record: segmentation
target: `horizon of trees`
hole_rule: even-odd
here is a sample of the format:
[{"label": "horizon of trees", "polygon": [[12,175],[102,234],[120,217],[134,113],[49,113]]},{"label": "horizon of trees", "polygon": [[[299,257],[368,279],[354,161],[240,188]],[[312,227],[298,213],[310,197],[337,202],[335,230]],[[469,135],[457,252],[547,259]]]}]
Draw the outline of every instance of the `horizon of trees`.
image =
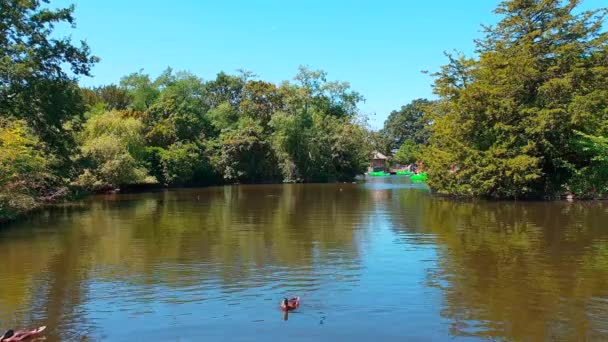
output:
[{"label": "horizon of trees", "polygon": [[157,184],[165,186],[189,186],[234,183],[347,181],[364,172],[370,153],[369,131],[365,127],[357,104],[364,99],[345,82],[329,81],[326,72],[301,67],[293,79],[276,84],[259,79],[252,72],[242,71],[234,76],[220,71],[214,79],[205,81],[192,73],[168,69],[155,78],[141,71],[124,76],[119,83],[92,88],[79,87],[78,78],[90,75],[91,67],[98,61],[84,41],[78,46],[67,37],[54,37],[53,28],[59,23],[74,24],[73,8],[48,9],[44,1],[0,1],[0,192],[0,221],[10,219],[43,205],[89,192],[100,192],[133,185]]},{"label": "horizon of trees", "polygon": [[484,36],[476,41],[477,55],[447,54],[448,62],[434,75],[436,100],[417,99],[390,114],[383,129],[375,133],[365,125],[365,118],[357,106],[364,98],[346,82],[328,81],[326,72],[301,67],[293,79],[277,84],[265,81],[245,70],[233,75],[222,72],[208,81],[188,72],[168,69],[155,78],[141,71],[124,76],[119,83],[86,89],[78,85],[78,77],[89,76],[91,68],[98,60],[84,41],[77,45],[68,37],[55,37],[53,30],[58,23],[74,24],[73,8],[47,9],[45,0],[23,2],[0,1],[0,221],[77,194],[150,183],[171,186],[294,181],[308,182],[348,180],[364,172],[372,148],[387,153],[395,150],[394,162],[423,161],[429,173],[429,187],[438,194],[458,196],[502,198],[553,198],[570,193],[582,198],[603,198],[608,192],[608,34],[604,27],[607,10],[578,11],[579,0],[505,0],[494,11],[502,19],[494,26],[484,28]]}]

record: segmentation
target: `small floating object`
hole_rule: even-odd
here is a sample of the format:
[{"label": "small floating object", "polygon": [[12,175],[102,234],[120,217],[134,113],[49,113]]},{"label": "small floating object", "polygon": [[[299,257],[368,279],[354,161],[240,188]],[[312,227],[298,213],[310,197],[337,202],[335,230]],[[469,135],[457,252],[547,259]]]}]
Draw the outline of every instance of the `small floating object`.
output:
[{"label": "small floating object", "polygon": [[10,342],[23,341],[38,336],[46,329],[46,325],[38,328],[34,329],[21,330],[15,331],[11,329],[5,332],[0,338],[0,342]]},{"label": "small floating object", "polygon": [[423,182],[427,180],[428,178],[427,174],[425,173],[419,173],[421,174],[416,174],[411,176],[410,179],[413,182]]},{"label": "small floating object", "polygon": [[374,172],[369,172],[369,176],[375,177],[390,176],[390,173],[388,173],[381,171],[378,171]]},{"label": "small floating object", "polygon": [[281,309],[284,311],[290,311],[294,310],[298,308],[300,304],[300,297],[294,297],[290,299],[284,298],[281,304]]}]

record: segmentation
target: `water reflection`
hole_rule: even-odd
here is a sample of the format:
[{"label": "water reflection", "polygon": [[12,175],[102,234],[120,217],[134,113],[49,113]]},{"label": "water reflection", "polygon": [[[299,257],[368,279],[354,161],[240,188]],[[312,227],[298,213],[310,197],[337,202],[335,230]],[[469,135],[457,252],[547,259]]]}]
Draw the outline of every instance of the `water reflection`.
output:
[{"label": "water reflection", "polygon": [[440,247],[436,265],[428,270],[428,285],[442,289],[444,299],[441,315],[451,320],[450,333],[459,336],[505,337],[515,340],[553,340],[557,338],[565,340],[604,340],[608,338],[608,252],[607,205],[600,202],[576,203],[548,203],[460,202],[436,198],[426,198],[415,192],[402,192],[399,201],[393,202],[404,215],[392,215],[394,229],[401,235],[433,237],[433,243]]},{"label": "water reflection", "polygon": [[[392,177],[361,184],[239,186],[97,197],[47,213],[0,230],[0,327],[47,325],[49,341],[87,338],[95,340],[173,339],[176,329],[184,336],[215,340],[229,333],[236,339],[269,339],[284,336],[287,323],[306,332],[302,340],[365,340],[444,339],[449,336],[525,340],[603,340],[608,338],[608,204],[600,202],[580,203],[543,203],[465,202],[434,198],[420,184],[412,185],[402,178]],[[278,301],[288,295],[302,295],[305,305],[290,318],[279,310]]]},{"label": "water reflection", "polygon": [[355,286],[360,272],[360,229],[372,202],[363,197],[353,201],[343,199],[358,191],[354,186],[331,187],[318,185],[230,187],[197,190],[167,191],[153,194],[108,196],[91,199],[86,211],[69,209],[14,226],[0,233],[0,248],[3,252],[0,270],[10,281],[0,282],[0,324],[43,321],[50,327],[50,334],[56,333],[58,327],[73,334],[87,335],[96,328],[95,317],[107,310],[126,312],[126,316],[157,312],[155,303],[167,306],[209,301],[242,308],[268,304],[259,299],[276,301],[276,297],[264,296],[289,291],[306,294],[339,279],[342,288]]}]

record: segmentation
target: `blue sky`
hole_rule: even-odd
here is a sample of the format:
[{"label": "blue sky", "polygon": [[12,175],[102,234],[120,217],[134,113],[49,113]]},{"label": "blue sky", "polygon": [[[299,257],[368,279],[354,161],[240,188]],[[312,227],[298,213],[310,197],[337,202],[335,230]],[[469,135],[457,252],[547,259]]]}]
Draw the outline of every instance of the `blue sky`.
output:
[{"label": "blue sky", "polygon": [[[446,60],[442,52],[456,49],[471,55],[474,47],[473,39],[481,36],[481,23],[490,24],[497,20],[492,11],[500,1],[496,0],[459,1],[449,0],[364,0],[316,0],[300,1],[258,0],[229,1],[185,0],[165,1],[145,0],[76,1],[77,28],[70,33],[74,39],[85,39],[101,62],[93,68],[94,78],[81,78],[81,84],[88,86],[115,83],[124,75],[141,69],[155,77],[169,65],[175,70],[188,70],[208,81],[219,71],[233,72],[241,68],[255,72],[263,79],[275,82],[293,78],[300,64],[327,71],[329,79],[348,81],[354,89],[362,93],[367,101],[359,106],[369,118],[373,128],[380,128],[389,112],[416,98],[432,96],[432,78],[421,70],[436,71]],[[586,0],[585,7],[599,8],[604,0]],[[75,1],[54,0],[50,6],[64,6]]]}]

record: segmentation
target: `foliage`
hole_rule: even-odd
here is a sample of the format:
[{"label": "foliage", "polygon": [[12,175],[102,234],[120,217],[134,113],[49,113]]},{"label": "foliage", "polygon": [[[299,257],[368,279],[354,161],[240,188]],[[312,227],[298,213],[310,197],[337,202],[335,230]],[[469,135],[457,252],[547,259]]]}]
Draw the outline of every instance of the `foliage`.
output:
[{"label": "foliage", "polygon": [[0,221],[11,218],[67,195],[66,178],[74,176],[76,168],[71,161],[71,152],[77,148],[72,134],[79,130],[85,108],[82,93],[76,82],[78,76],[87,76],[97,58],[90,55],[88,46],[82,42],[76,47],[68,37],[59,35],[54,29],[56,25],[66,24],[74,26],[73,7],[52,9],[47,6],[48,1],[42,0],[19,1],[3,0],[0,5],[0,130],[2,137],[0,148],[0,178],[2,182],[0,192]]},{"label": "foliage", "polygon": [[138,72],[128,75],[122,78],[120,82],[120,86],[127,91],[131,98],[131,102],[129,106],[132,110],[143,112],[149,108],[159,95],[158,85],[151,81],[148,75],[143,73],[143,69]]},{"label": "foliage", "polygon": [[252,80],[246,83],[243,89],[243,97],[240,103],[240,109],[244,114],[260,121],[264,125],[268,123],[275,112],[283,110],[283,99],[282,95],[274,84],[268,82]]},{"label": "foliage", "polygon": [[[207,176],[211,173],[209,163],[206,159],[201,148],[192,143],[184,144],[179,142],[171,145],[168,149],[161,149],[159,154],[163,180],[166,185],[182,185],[191,183],[195,177]],[[204,179],[198,179],[199,183],[206,183],[209,181]]]},{"label": "foliage", "polygon": [[392,111],[385,122],[382,132],[385,137],[389,145],[386,151],[388,153],[391,149],[400,147],[408,140],[418,145],[423,145],[427,143],[430,135],[428,118],[425,114],[425,108],[429,106],[431,102],[425,99],[417,99],[404,106],[398,111]]},{"label": "foliage", "polygon": [[394,161],[403,165],[415,163],[419,159],[420,153],[420,147],[414,143],[414,141],[408,139],[404,141],[395,154],[393,158]]},{"label": "foliage", "polygon": [[244,85],[244,80],[238,77],[229,75],[221,71],[217,76],[215,80],[210,81],[205,84],[205,99],[207,106],[211,108],[216,107],[223,103],[227,103],[237,108],[241,102],[242,96],[242,92]]},{"label": "foliage", "polygon": [[509,0],[501,3],[495,12],[503,17],[497,25],[485,28],[485,37],[477,42],[478,58],[467,58],[461,55],[448,55],[449,63],[436,73],[435,92],[441,99],[428,109],[433,123],[429,147],[423,150],[423,159],[429,170],[429,185],[438,192],[446,194],[505,198],[553,196],[572,183],[591,161],[577,156],[576,131],[595,136],[605,136],[608,101],[608,36],[601,28],[607,10],[581,11],[577,9],[578,1],[563,2],[556,0],[530,1]]},{"label": "foliage", "polygon": [[189,73],[183,72],[173,75],[172,71],[169,69],[154,82],[156,85],[163,84],[162,88],[158,88],[158,96],[155,101],[150,104],[146,114],[146,125],[149,130],[146,137],[150,145],[165,147],[179,141],[195,141],[206,134],[210,128],[205,116],[206,108],[204,100],[204,85],[201,79]]},{"label": "foliage", "polygon": [[83,113],[82,99],[73,75],[88,75],[91,67],[98,59],[90,55],[88,46],[82,41],[80,47],[73,45],[69,37],[62,37],[55,34],[54,27],[62,23],[74,25],[73,6],[66,8],[50,9],[43,5],[46,1],[33,0],[27,1],[5,1],[0,1],[0,111],[2,115],[25,120],[38,136],[46,143],[45,148],[61,157],[67,156],[69,150],[73,148],[73,141],[63,125],[73,117]]},{"label": "foliage", "polygon": [[82,93],[86,106],[90,108],[101,103],[106,110],[126,110],[132,102],[131,94],[124,88],[113,84],[109,85],[101,86],[90,89],[86,88],[82,88]]},{"label": "foliage", "polygon": [[593,136],[577,131],[572,143],[579,157],[588,164],[578,167],[570,183],[571,191],[579,197],[588,198],[605,197],[608,193],[608,138],[603,136]]},{"label": "foliage", "polygon": [[212,157],[212,163],[216,170],[222,175],[225,180],[232,182],[257,182],[272,179],[274,174],[276,173],[275,168],[274,157],[269,142],[264,139],[263,128],[258,122],[250,118],[244,117],[239,120],[237,127],[225,130],[221,133],[218,140],[212,143],[212,148],[215,152]]},{"label": "foliage", "polygon": [[120,111],[110,111],[93,116],[86,123],[80,137],[82,146],[82,158],[81,163],[85,166],[83,171],[73,184],[92,191],[115,188],[124,185],[150,182],[154,180],[148,177],[148,172],[143,165],[144,148],[143,131],[143,125],[141,121],[132,117],[124,117]]},{"label": "foliage", "polygon": [[207,112],[206,115],[210,122],[216,133],[219,134],[222,130],[236,127],[236,125],[239,119],[239,115],[238,111],[233,108],[229,103],[225,102]]},{"label": "foliage", "polygon": [[288,181],[314,181],[345,180],[354,178],[358,174],[363,173],[368,162],[371,151],[367,143],[365,131],[360,127],[350,123],[348,118],[338,118],[316,112],[309,115],[299,115],[295,116],[279,113],[271,120],[271,125],[275,131],[273,138],[273,147],[279,160],[284,179]]},{"label": "foliage", "polygon": [[55,184],[57,181],[51,171],[53,160],[43,152],[44,146],[28,127],[25,121],[4,119],[0,118],[0,221],[17,216],[19,213],[31,210],[58,195],[58,192],[52,194],[49,190],[51,184]]},{"label": "foliage", "polygon": [[[325,72],[312,70],[302,67],[294,79],[296,83],[284,82],[279,85],[256,79],[252,73],[243,71],[237,76],[220,72],[214,80],[206,82],[187,72],[174,72],[170,68],[154,79],[142,71],[128,75],[122,79],[119,87],[109,86],[82,91],[89,109],[81,138],[83,157],[80,161],[84,171],[76,183],[97,190],[141,181],[146,173],[167,186],[218,183],[222,178],[224,182],[266,182],[283,180],[315,181],[348,180],[364,171],[369,154],[369,134],[357,123],[358,117],[357,103],[363,98],[357,93],[352,91],[347,83],[327,81]],[[128,110],[107,112],[110,102],[117,103],[126,98],[130,102],[119,106]],[[127,145],[126,150],[118,148],[121,141]],[[117,179],[119,169],[123,179]]]}]

